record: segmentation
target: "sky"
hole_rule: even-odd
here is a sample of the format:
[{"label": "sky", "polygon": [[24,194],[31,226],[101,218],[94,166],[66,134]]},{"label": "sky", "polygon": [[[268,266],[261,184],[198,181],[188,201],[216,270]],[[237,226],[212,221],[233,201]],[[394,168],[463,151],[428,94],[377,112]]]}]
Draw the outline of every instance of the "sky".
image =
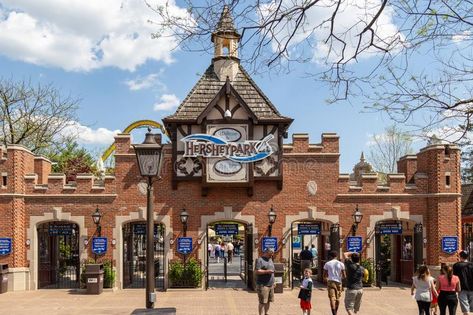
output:
[{"label": "sky", "polygon": [[[79,143],[96,152],[102,152],[112,143],[114,135],[136,120],[151,119],[160,122],[163,117],[172,114],[211,62],[212,54],[188,52],[173,48],[175,43],[172,37],[151,38],[150,34],[156,31],[156,26],[147,21],[157,17],[141,0],[120,1],[116,0],[86,1],[76,0],[0,0],[0,78],[18,80],[24,79],[42,83],[51,83],[64,94],[68,94],[81,99],[78,113],[79,121],[74,123],[74,128],[79,131]],[[329,93],[326,86],[303,75],[307,68],[318,70],[317,56],[324,51],[324,47],[318,47],[314,54],[314,62],[295,69],[289,73],[273,73],[252,76],[254,80],[282,114],[293,118],[294,122],[289,131],[288,143],[292,133],[309,133],[311,143],[320,143],[322,132],[336,132],[340,137],[340,173],[349,173],[359,160],[361,152],[368,153],[371,135],[383,133],[385,127],[393,123],[380,113],[363,113],[363,101],[354,99],[351,103],[326,104]],[[175,14],[185,16],[187,11],[178,4],[170,2]],[[386,15],[385,20],[387,33],[396,28]]]}]

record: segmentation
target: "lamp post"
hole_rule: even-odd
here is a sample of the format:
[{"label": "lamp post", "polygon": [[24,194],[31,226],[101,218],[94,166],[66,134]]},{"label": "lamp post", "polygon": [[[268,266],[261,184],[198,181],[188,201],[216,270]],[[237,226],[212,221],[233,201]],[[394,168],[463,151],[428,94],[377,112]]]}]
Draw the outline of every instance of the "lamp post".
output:
[{"label": "lamp post", "polygon": [[359,209],[357,203],[355,210],[355,211],[352,216],[353,218],[352,232],[352,236],[355,236],[359,223],[361,223],[362,219],[363,219],[363,215]]},{"label": "lamp post", "polygon": [[137,159],[140,175],[147,178],[148,182],[147,189],[147,213],[146,236],[146,308],[150,309],[154,308],[154,303],[156,299],[155,291],[154,270],[154,220],[152,199],[151,198],[153,190],[153,177],[159,176],[163,156],[161,145],[156,142],[155,136],[149,127],[144,142],[141,144],[137,144],[133,145]]},{"label": "lamp post", "polygon": [[273,206],[272,205],[268,214],[269,225],[268,228],[268,236],[272,237],[272,225],[275,223],[277,215],[273,208]]},{"label": "lamp post", "polygon": [[189,215],[186,209],[182,209],[180,216],[180,220],[183,226],[183,236],[186,237],[187,231],[187,224]]},{"label": "lamp post", "polygon": [[96,226],[96,230],[99,238],[100,236],[101,238],[101,227],[100,223],[102,215],[102,214],[99,210],[98,206],[97,204],[95,212],[91,215],[94,223]]}]

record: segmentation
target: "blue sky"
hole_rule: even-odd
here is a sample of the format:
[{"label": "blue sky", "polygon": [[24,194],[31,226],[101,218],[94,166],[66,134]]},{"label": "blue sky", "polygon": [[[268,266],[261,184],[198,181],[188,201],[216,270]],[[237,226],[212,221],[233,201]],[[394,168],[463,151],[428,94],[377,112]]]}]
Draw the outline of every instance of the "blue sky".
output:
[{"label": "blue sky", "polygon": [[[170,50],[171,44],[168,39],[154,40],[148,36],[154,26],[147,24],[146,20],[154,15],[138,0],[121,2],[113,0],[88,3],[81,1],[42,0],[41,5],[27,0],[0,0],[0,78],[30,79],[34,82],[52,83],[63,92],[80,98],[79,119],[77,126],[81,132],[80,143],[97,151],[105,149],[113,140],[113,133],[123,129],[131,122],[142,119],[160,120],[173,111],[194,85],[211,61],[211,54]],[[378,113],[362,113],[363,102],[355,99],[352,103],[340,103],[329,105],[324,101],[328,98],[327,87],[311,79],[303,78],[307,66],[317,71],[318,64],[314,63],[297,67],[289,74],[276,73],[252,76],[255,81],[277,107],[282,114],[295,118],[289,133],[309,133],[311,142],[319,143],[322,132],[335,132],[340,135],[340,173],[350,172],[359,159],[361,151],[367,152],[370,135],[382,133],[384,128],[392,122]],[[114,8],[103,13],[106,6]],[[176,5],[176,12],[182,13]]]}]

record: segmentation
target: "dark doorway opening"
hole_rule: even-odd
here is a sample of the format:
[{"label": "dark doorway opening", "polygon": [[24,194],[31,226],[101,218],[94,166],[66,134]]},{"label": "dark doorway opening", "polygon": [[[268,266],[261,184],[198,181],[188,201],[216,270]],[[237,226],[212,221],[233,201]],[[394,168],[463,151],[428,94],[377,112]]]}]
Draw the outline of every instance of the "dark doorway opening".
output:
[{"label": "dark doorway opening", "polygon": [[213,288],[253,289],[253,266],[252,225],[234,221],[219,221],[207,225],[207,240],[206,245],[207,249],[206,262],[206,274],[205,285],[206,289]]},{"label": "dark doorway opening", "polygon": [[[145,288],[146,284],[146,222],[134,222],[128,223],[123,226],[123,284],[124,288]],[[154,224],[154,253],[155,275],[155,285],[156,289],[164,290],[164,238],[165,228],[163,224]]]},{"label": "dark doorway opening", "polygon": [[[340,242],[339,229],[337,224],[332,224],[323,221],[306,220],[296,221],[291,224],[291,237],[290,241],[291,251],[290,267],[291,273],[291,288],[298,287],[305,268],[312,268],[313,279],[322,282],[323,267],[328,258],[328,253],[332,250],[339,251],[340,247]],[[311,262],[306,259],[304,253],[301,258],[301,253],[306,247],[311,252],[312,256]]]},{"label": "dark doorway opening", "polygon": [[51,288],[59,288],[64,289],[75,288],[79,288],[80,284],[80,270],[79,247],[79,228],[77,224],[69,222],[57,221],[40,224],[37,229],[38,235],[38,253],[39,257],[38,262],[38,283],[40,289]]}]

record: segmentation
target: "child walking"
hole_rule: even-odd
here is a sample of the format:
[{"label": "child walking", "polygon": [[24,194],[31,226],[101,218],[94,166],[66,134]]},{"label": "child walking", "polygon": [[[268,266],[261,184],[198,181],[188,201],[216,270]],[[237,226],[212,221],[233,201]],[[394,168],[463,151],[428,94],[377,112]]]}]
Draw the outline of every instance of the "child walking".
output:
[{"label": "child walking", "polygon": [[312,288],[313,284],[311,276],[312,276],[312,272],[310,268],[306,268],[305,270],[304,268],[304,277],[302,281],[302,283],[300,287],[299,297],[300,301],[300,306],[302,310],[303,315],[310,315],[311,308],[311,296]]}]

